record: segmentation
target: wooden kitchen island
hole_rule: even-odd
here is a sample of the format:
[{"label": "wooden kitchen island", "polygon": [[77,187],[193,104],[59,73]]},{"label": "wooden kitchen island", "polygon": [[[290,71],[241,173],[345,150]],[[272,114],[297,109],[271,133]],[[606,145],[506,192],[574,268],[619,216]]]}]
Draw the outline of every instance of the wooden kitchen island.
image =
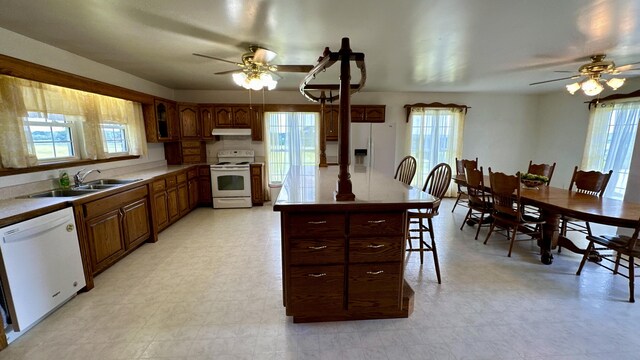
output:
[{"label": "wooden kitchen island", "polygon": [[274,211],[281,212],[281,234],[283,281],[283,299],[287,316],[293,316],[293,322],[330,321],[408,317],[413,309],[413,291],[404,280],[404,260],[407,225],[407,209],[430,208],[437,204],[440,200],[415,188],[406,185],[388,176],[371,171],[367,168],[350,167],[350,171],[355,201],[335,201],[334,196],[339,167],[292,167],[274,204]]}]

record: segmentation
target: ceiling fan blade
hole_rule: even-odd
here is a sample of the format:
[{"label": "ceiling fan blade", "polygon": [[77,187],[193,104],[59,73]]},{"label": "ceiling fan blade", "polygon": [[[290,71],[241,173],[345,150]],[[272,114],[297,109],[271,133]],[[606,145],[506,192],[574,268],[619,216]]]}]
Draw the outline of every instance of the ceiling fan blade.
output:
[{"label": "ceiling fan blade", "polygon": [[531,83],[528,85],[535,85],[552,82],[563,80],[573,79],[581,77],[581,75],[577,75],[573,76],[567,77],[555,79],[543,81]]},{"label": "ceiling fan blade", "polygon": [[556,71],[558,70],[554,71],[554,72],[559,73],[575,73],[575,71]]},{"label": "ceiling fan blade", "polygon": [[258,47],[254,52],[253,61],[259,63],[263,64],[267,64],[273,60],[277,55],[277,53],[267,49]]},{"label": "ceiling fan blade", "polygon": [[193,53],[193,55],[205,58],[210,59],[221,61],[233,64],[240,66],[243,65],[236,62],[224,59],[206,55],[195,53]]},{"label": "ceiling fan blade", "polygon": [[640,64],[640,62],[633,62],[635,63],[631,63],[620,66],[617,66],[615,70],[617,71],[621,71],[638,70],[636,69],[632,69],[633,66],[639,64]]},{"label": "ceiling fan blade", "polygon": [[217,72],[213,74],[217,75],[221,75],[240,72],[243,70],[239,69],[235,69],[237,70],[232,70]]},{"label": "ceiling fan blade", "polygon": [[313,69],[313,65],[276,65],[276,71],[283,72],[296,72],[307,73]]}]

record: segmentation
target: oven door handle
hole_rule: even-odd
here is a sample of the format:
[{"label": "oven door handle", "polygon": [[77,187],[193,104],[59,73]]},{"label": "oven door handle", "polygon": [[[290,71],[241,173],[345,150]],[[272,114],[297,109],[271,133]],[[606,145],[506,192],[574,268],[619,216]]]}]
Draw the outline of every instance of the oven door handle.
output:
[{"label": "oven door handle", "polygon": [[238,167],[236,168],[212,168],[211,171],[214,172],[229,172],[236,171],[234,172],[241,171],[245,171],[243,170],[249,171],[249,168],[244,168]]}]

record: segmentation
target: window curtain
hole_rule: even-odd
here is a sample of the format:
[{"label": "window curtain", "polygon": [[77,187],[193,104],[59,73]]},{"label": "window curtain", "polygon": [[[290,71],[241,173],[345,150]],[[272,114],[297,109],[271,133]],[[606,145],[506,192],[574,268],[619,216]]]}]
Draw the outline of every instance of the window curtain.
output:
[{"label": "window curtain", "polygon": [[0,88],[2,99],[0,114],[0,125],[1,135],[0,153],[3,167],[20,168],[37,165],[37,160],[28,129],[24,127],[24,119],[29,111],[51,114],[63,114],[66,120],[73,121],[81,134],[73,139],[78,145],[80,159],[103,159],[109,157],[104,151],[101,127],[102,123],[114,123],[127,125],[126,133],[131,155],[145,155],[147,151],[141,104],[130,101],[91,93],[3,75],[0,79]]},{"label": "window curtain", "polygon": [[640,114],[640,101],[602,104],[591,109],[587,136],[581,168],[587,170],[595,170],[603,172],[614,170],[606,190],[604,196],[622,199],[624,195],[631,158],[635,142]]},{"label": "window curtain", "polygon": [[[416,107],[411,109],[409,125],[407,129],[408,147],[407,152],[417,160],[417,171],[411,185],[415,187],[422,188],[430,171],[438,164],[442,162],[449,164],[455,170],[455,158],[461,158],[462,152],[464,120],[465,112],[455,108],[424,108]],[[453,198],[457,193],[457,189],[452,183],[444,196]]]}]

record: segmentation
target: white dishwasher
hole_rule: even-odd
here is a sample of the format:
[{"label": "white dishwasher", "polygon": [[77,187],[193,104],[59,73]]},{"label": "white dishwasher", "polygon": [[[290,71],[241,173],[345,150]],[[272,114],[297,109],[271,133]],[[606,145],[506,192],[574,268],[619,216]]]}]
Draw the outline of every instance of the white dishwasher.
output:
[{"label": "white dishwasher", "polygon": [[72,208],[67,208],[0,229],[0,247],[3,267],[0,271],[8,309],[7,314],[9,322],[7,337],[10,342],[22,334],[51,312],[74,296],[85,284],[85,280],[75,223]]}]

